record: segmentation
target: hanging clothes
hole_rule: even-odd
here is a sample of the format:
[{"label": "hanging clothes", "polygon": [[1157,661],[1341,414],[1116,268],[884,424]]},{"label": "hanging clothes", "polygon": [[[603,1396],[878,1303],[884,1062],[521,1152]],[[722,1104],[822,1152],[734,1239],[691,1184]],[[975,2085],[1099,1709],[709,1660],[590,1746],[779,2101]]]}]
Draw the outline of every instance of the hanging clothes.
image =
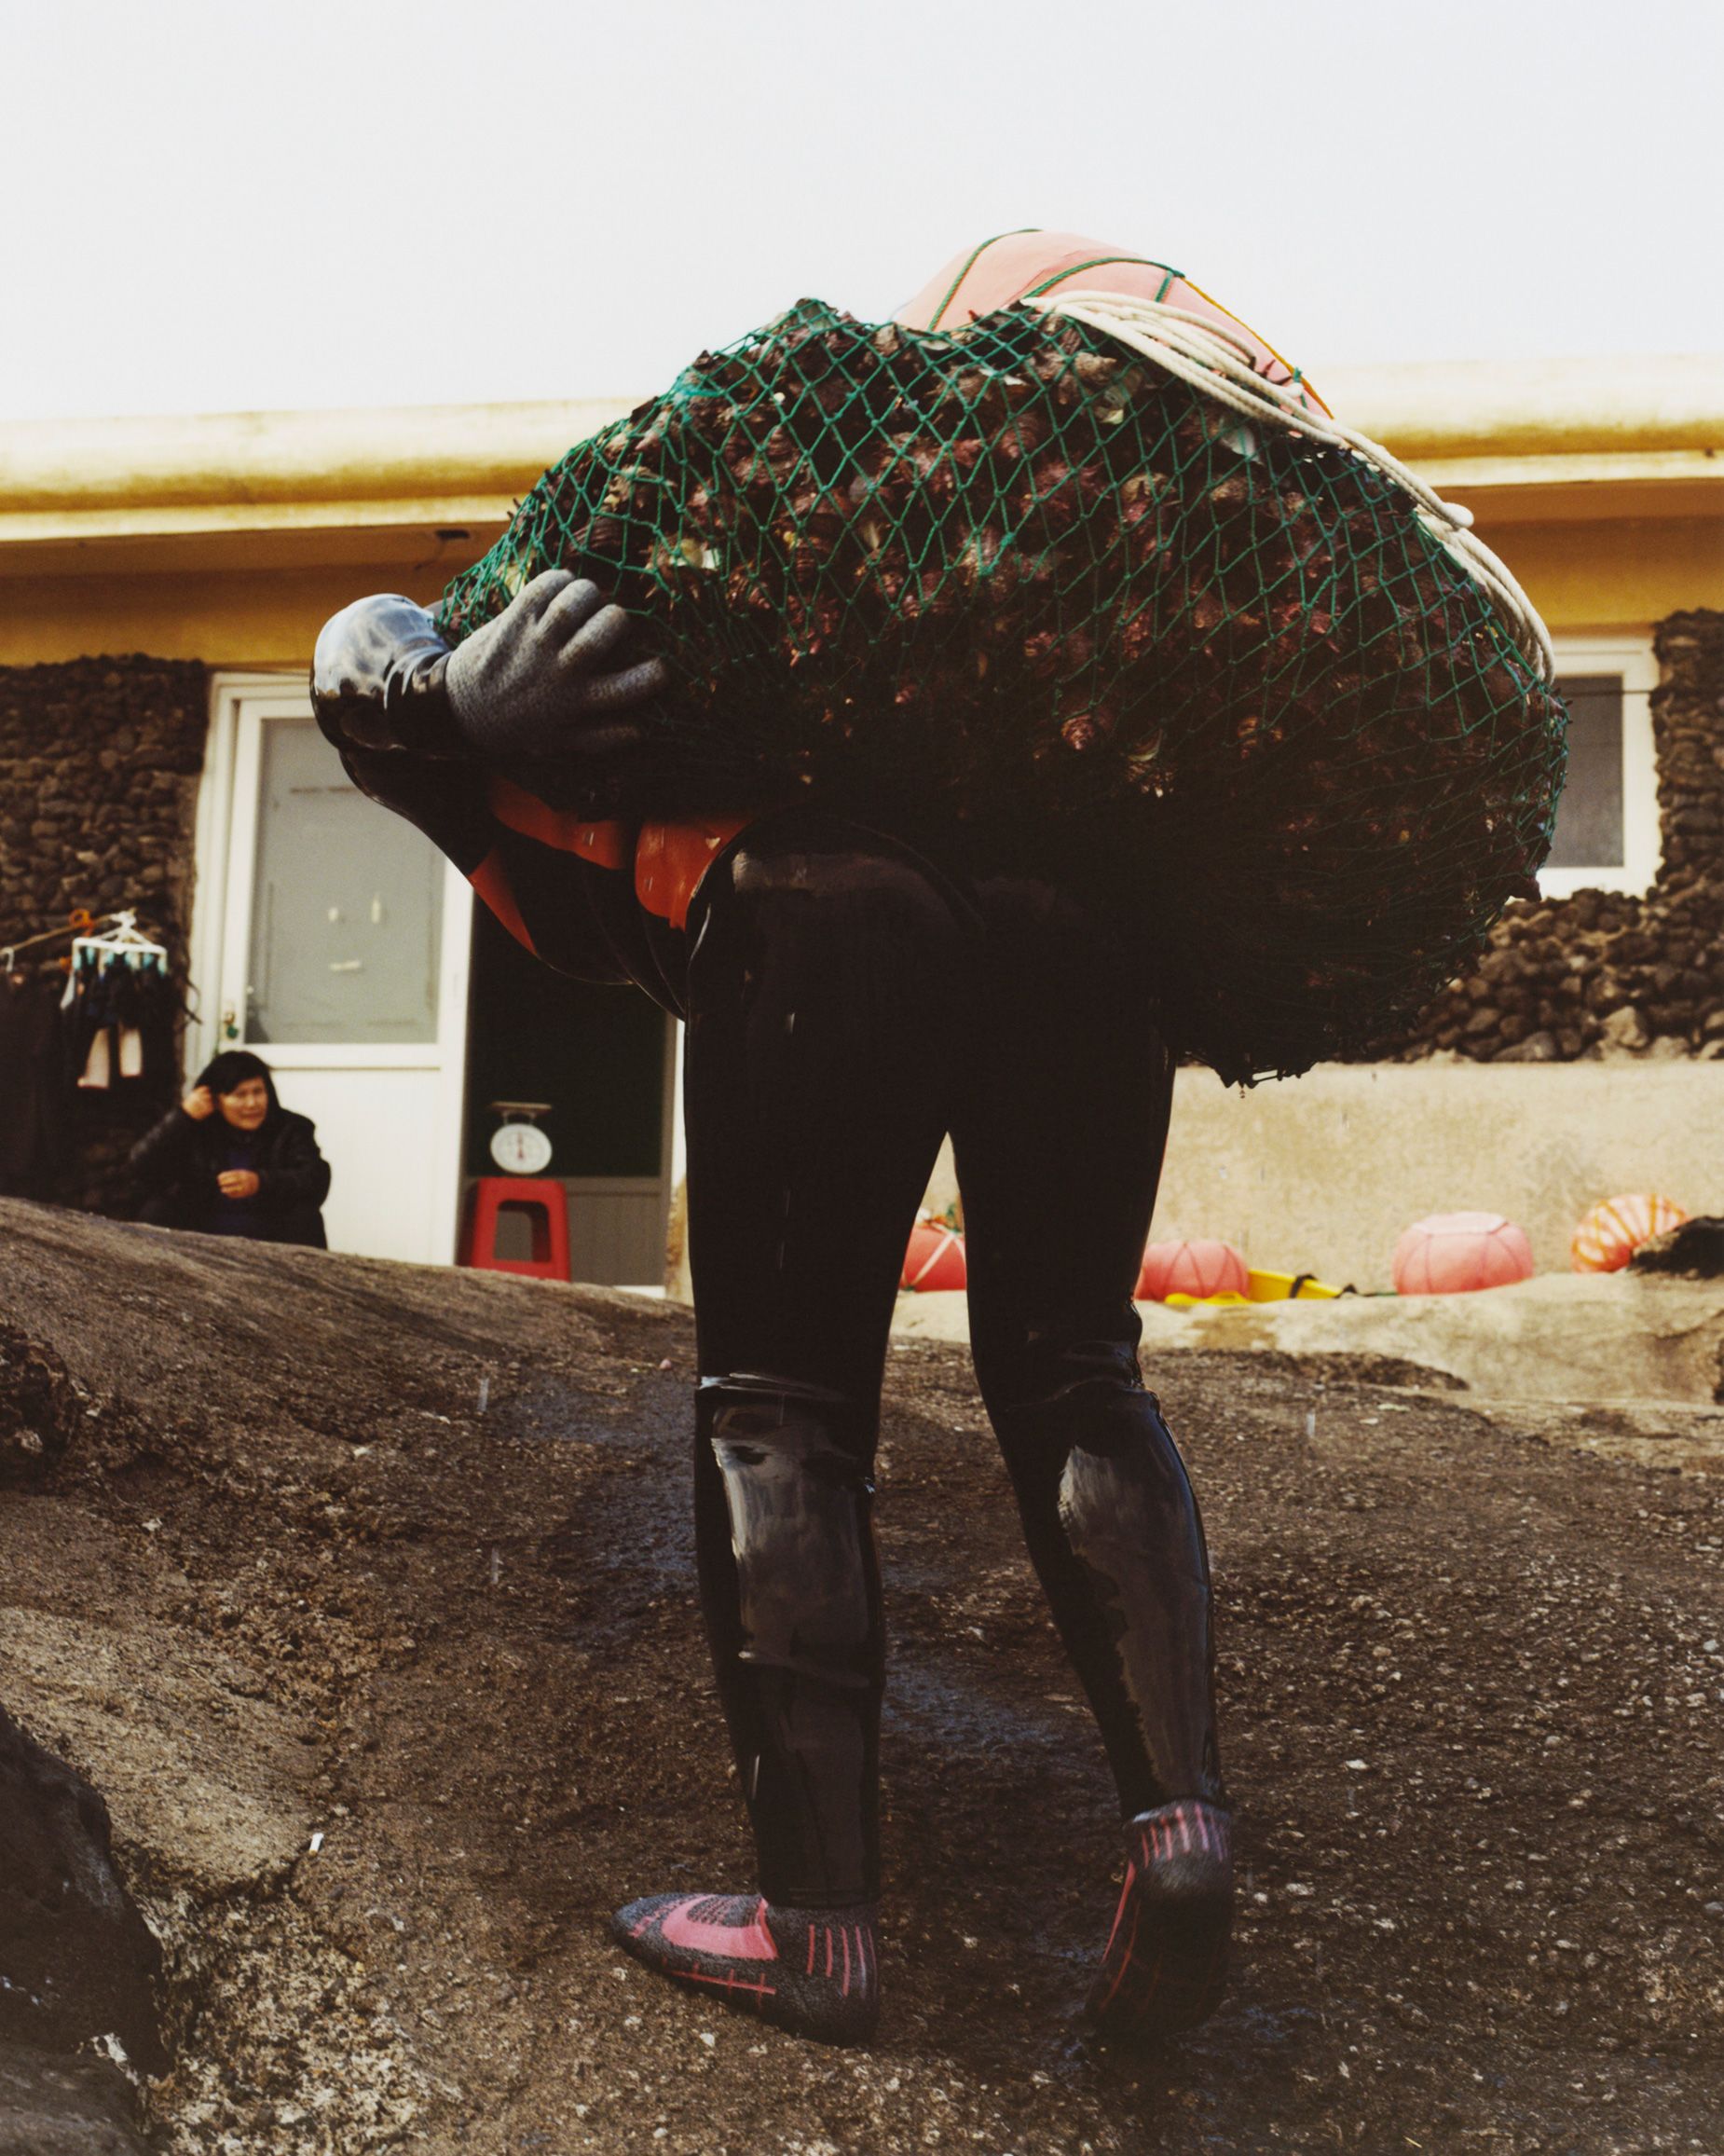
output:
[{"label": "hanging clothes", "polygon": [[80,1091],[106,1091],[157,1077],[172,1069],[173,1023],[178,1003],[159,953],[150,950],[132,951],[88,942],[77,948],[65,998],[67,1016],[66,1057],[73,1084]]},{"label": "hanging clothes", "polygon": [[172,1032],[177,1002],[160,957],[147,953],[109,963],[110,1006],[113,1015],[116,1075],[120,1081],[133,1081],[160,1076],[172,1063]]},{"label": "hanging clothes", "polygon": [[78,1091],[110,1092],[116,1077],[114,999],[119,967],[111,968],[103,954],[94,947],[76,948],[65,997],[65,1058],[69,1080]]},{"label": "hanging clothes", "polygon": [[65,1157],[66,1115],[60,982],[54,979],[12,971],[0,976],[0,1196],[43,1198],[51,1195]]}]

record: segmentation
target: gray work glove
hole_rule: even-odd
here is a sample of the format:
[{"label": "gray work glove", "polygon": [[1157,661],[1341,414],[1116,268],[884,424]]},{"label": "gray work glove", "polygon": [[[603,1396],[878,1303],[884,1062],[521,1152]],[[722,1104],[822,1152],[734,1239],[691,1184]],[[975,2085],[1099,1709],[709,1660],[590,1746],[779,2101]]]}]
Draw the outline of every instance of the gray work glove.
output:
[{"label": "gray work glove", "polygon": [[506,759],[599,752],[624,747],[639,737],[639,727],[622,717],[664,691],[670,676],[662,658],[611,666],[631,627],[631,618],[617,605],[604,603],[597,586],[564,570],[550,570],[533,578],[499,615],[472,633],[447,657],[445,682],[457,731],[483,757]]}]

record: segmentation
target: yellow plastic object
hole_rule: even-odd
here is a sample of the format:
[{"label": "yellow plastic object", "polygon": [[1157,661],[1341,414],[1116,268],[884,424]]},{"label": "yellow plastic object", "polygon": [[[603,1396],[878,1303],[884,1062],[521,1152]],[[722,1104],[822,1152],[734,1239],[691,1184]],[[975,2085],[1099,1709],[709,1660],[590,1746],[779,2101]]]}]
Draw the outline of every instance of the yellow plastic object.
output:
[{"label": "yellow plastic object", "polygon": [[1314,1281],[1308,1272],[1263,1272],[1253,1265],[1246,1275],[1251,1286],[1243,1297],[1236,1287],[1224,1287],[1218,1296],[1161,1296],[1161,1304],[1171,1311],[1193,1311],[1211,1308],[1221,1302],[1290,1302],[1295,1298],[1314,1298],[1319,1300],[1352,1293],[1350,1287],[1332,1287],[1324,1281]]},{"label": "yellow plastic object", "polygon": [[1182,1309],[1257,1303],[1295,1298],[1334,1298],[1346,1292],[1304,1274],[1293,1274],[1252,1268],[1248,1270],[1249,1291],[1244,1295],[1229,1289],[1204,1298],[1175,1292],[1162,1298],[1165,1307]]},{"label": "yellow plastic object", "polygon": [[1343,1291],[1307,1275],[1250,1269],[1248,1300],[1257,1302],[1294,1298],[1336,1298]]}]

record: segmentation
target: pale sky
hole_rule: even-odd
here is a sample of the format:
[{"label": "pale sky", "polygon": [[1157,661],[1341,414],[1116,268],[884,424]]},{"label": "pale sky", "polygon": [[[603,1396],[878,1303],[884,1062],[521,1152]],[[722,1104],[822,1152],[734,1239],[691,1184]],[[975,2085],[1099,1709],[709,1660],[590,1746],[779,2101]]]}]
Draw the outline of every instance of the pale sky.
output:
[{"label": "pale sky", "polygon": [[1724,351],[1724,3],[1710,0],[1197,0],[1181,8],[1120,0],[674,1],[607,7],[558,0],[0,0],[5,93],[0,130],[0,418],[470,402],[655,392],[691,357],[810,294],[869,317],[887,314],[961,246],[1025,224],[1070,227],[1184,269],[1320,379],[1332,363]]}]

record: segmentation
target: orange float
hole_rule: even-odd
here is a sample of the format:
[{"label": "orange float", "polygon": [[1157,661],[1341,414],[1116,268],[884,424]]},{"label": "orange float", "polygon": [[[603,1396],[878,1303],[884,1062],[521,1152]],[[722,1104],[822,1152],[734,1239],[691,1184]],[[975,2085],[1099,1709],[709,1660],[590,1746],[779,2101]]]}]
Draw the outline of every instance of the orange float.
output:
[{"label": "orange float", "polygon": [[1615,1196],[1592,1207],[1576,1226],[1570,1243],[1571,1268],[1578,1272],[1609,1272],[1623,1269],[1642,1243],[1686,1222],[1690,1215],[1676,1202],[1656,1193],[1631,1193]]},{"label": "orange float", "polygon": [[1067,231],[1027,228],[997,236],[955,255],[894,317],[906,326],[925,331],[953,328],[1024,298],[1042,297],[1060,290],[1119,293],[1180,308],[1238,341],[1249,354],[1252,366],[1273,383],[1297,386],[1301,400],[1327,412],[1321,399],[1272,346],[1179,270],[1115,245]]},{"label": "orange float", "polygon": [[921,1221],[911,1231],[901,1278],[901,1287],[921,1292],[961,1290],[966,1286],[967,1270],[964,1236],[940,1221]]},{"label": "orange float", "polygon": [[1403,1295],[1469,1293],[1529,1278],[1535,1270],[1529,1242],[1523,1229],[1498,1213],[1459,1212],[1426,1217],[1404,1229],[1395,1247],[1392,1269],[1396,1292]]},{"label": "orange float", "polygon": [[1188,1240],[1150,1243],[1145,1250],[1135,1292],[1136,1299],[1166,1300],[1170,1295],[1185,1295],[1198,1299],[1230,1291],[1242,1297],[1249,1295],[1250,1275],[1242,1255],[1233,1246],[1218,1240]]}]

